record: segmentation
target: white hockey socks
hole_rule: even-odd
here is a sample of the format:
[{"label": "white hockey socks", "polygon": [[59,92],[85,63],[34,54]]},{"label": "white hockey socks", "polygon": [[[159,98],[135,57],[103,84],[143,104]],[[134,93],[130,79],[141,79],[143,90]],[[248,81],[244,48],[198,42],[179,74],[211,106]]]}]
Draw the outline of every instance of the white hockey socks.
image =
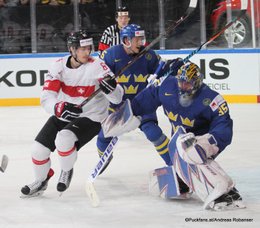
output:
[{"label": "white hockey socks", "polygon": [[60,131],[57,135],[55,142],[56,147],[58,152],[61,169],[61,170],[66,171],[68,171],[72,169],[77,159],[77,150],[75,144],[75,143],[77,140],[77,138],[75,134],[71,131],[65,129],[65,130]]},{"label": "white hockey socks", "polygon": [[44,181],[46,178],[51,166],[50,154],[51,152],[48,148],[39,143],[40,142],[35,141],[32,147],[32,153],[31,153],[33,165],[35,180],[40,181]]}]

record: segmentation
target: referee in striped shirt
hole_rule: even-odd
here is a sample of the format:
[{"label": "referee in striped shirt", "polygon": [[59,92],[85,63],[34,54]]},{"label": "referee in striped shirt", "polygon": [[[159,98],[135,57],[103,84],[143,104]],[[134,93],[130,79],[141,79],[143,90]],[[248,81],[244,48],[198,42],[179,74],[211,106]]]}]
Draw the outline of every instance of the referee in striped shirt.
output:
[{"label": "referee in striped shirt", "polygon": [[130,16],[127,7],[123,6],[124,7],[118,7],[118,10],[117,8],[115,18],[117,22],[117,23],[106,28],[103,33],[101,39],[99,43],[98,50],[100,53],[110,47],[116,45],[120,44],[120,30],[128,24],[130,20]]}]

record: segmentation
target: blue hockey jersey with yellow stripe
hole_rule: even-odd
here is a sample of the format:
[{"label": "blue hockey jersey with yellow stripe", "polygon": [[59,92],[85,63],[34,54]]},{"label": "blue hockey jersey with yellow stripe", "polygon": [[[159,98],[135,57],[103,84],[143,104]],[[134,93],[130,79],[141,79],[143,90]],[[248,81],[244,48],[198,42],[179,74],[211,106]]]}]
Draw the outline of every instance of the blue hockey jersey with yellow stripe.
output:
[{"label": "blue hockey jersey with yellow stripe", "polygon": [[[141,91],[147,86],[147,79],[149,75],[154,73],[159,63],[159,58],[153,50],[149,50],[148,52],[127,69],[120,75],[118,75],[117,81],[124,89],[124,95],[123,100],[127,99],[131,100]],[[132,55],[128,55],[125,51],[122,44],[113,46],[106,50],[102,52],[100,58],[105,61],[105,62],[109,67],[116,76],[120,70],[127,65],[128,62],[132,60],[136,56]]]},{"label": "blue hockey jersey with yellow stripe", "polygon": [[193,103],[190,106],[186,107],[181,106],[179,102],[179,96],[177,80],[172,76],[168,76],[161,84],[148,87],[135,97],[132,101],[133,114],[137,115],[141,115],[150,113],[155,111],[158,107],[162,105],[166,116],[168,117],[172,127],[172,135],[178,126],[183,126],[187,132],[192,132],[196,135],[202,135],[208,133],[212,134],[217,141],[217,145],[221,152],[225,147],[231,143],[233,132],[233,120],[230,118],[228,105],[221,95],[211,89],[205,84],[203,83],[200,89],[196,92]]}]

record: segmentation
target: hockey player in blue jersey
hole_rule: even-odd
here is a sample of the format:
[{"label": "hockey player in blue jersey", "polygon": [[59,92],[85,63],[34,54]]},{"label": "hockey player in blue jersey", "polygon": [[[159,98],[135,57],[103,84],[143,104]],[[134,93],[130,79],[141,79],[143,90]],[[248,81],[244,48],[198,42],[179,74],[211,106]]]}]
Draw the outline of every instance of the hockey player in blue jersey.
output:
[{"label": "hockey player in blue jersey", "polygon": [[[166,167],[155,170],[152,176],[157,176],[157,180],[153,182],[160,190],[159,195],[165,198],[185,198],[191,191],[195,192],[204,203],[204,208],[211,208],[215,210],[220,210],[228,208],[245,208],[241,197],[235,187],[233,181],[218,164],[214,159],[232,142],[233,130],[233,122],[229,114],[229,108],[226,102],[221,95],[209,88],[203,81],[203,77],[198,66],[192,62],[187,62],[177,71],[177,75],[172,75],[160,78],[158,83],[150,86],[137,95],[132,101],[129,108],[133,114],[132,118],[146,114],[155,112],[158,107],[162,106],[165,114],[168,118],[171,125],[173,136],[169,144],[169,152],[173,166],[171,167]],[[110,126],[116,126],[118,132],[119,127],[114,123]],[[126,125],[124,129],[130,129]],[[180,178],[185,184],[181,183]],[[113,113],[108,120],[112,118]]]},{"label": "hockey player in blue jersey", "polygon": [[[102,52],[101,59],[103,59],[115,75],[130,61],[141,51],[145,44],[145,32],[139,25],[131,24],[123,28],[120,33],[121,44],[119,45],[113,46]],[[152,50],[150,50],[132,65],[118,76],[117,82],[124,88],[124,93],[123,100],[127,99],[131,100],[147,86],[147,79],[150,74],[154,74],[159,64],[160,57]],[[139,128],[143,131],[149,141],[151,141],[159,154],[164,160],[167,165],[171,165],[167,147],[169,140],[157,124],[157,119],[156,112],[152,112],[150,114],[142,116],[142,121]],[[100,157],[102,155],[112,138],[105,138],[102,131],[98,134],[97,145]],[[116,105],[110,105],[110,111],[112,112],[116,109]]]}]

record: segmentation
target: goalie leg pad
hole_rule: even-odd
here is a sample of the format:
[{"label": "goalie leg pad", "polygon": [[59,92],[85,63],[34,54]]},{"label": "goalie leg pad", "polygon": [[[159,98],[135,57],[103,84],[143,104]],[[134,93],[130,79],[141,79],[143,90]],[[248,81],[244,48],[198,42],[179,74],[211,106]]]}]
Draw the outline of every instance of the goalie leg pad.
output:
[{"label": "goalie leg pad", "polygon": [[199,165],[190,164],[183,160],[179,154],[178,149],[176,145],[177,137],[178,139],[179,134],[185,134],[185,130],[183,128],[179,128],[173,136],[169,144],[170,155],[173,160],[174,167],[178,175],[197,195],[204,203],[204,209],[207,209],[212,202],[222,195],[227,193],[235,186],[232,180],[218,164],[216,161],[210,159],[204,164],[197,164]]},{"label": "goalie leg pad", "polygon": [[186,194],[189,193],[189,189],[184,192],[182,190],[180,185],[178,181],[178,177],[177,176],[173,166],[169,166],[167,167],[159,168],[152,171],[150,173],[149,190],[150,194],[154,195],[159,196],[164,199],[185,199],[189,198],[190,194]]}]

